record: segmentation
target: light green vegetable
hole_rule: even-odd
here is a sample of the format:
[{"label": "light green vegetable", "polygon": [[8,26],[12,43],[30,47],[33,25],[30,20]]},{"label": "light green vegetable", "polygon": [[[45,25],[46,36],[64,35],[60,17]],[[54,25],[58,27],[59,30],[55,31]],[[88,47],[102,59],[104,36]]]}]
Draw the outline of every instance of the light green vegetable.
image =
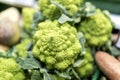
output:
[{"label": "light green vegetable", "polygon": [[112,28],[112,26],[110,20],[99,10],[97,10],[96,14],[87,18],[83,21],[81,22],[79,27],[78,30],[79,31],[83,32],[84,35],[87,41],[85,42],[88,44],[94,46],[101,46],[105,44],[109,39],[111,34]]},{"label": "light green vegetable", "polygon": [[19,67],[17,63],[16,63],[14,59],[10,58],[6,59],[8,58],[0,58],[0,80],[25,80],[25,77],[23,72]]},{"label": "light green vegetable", "polygon": [[23,28],[24,28],[26,32],[30,33],[31,32],[31,28],[33,21],[33,16],[35,12],[35,9],[31,8],[26,8],[26,7],[22,9],[22,14],[23,24]]},{"label": "light green vegetable", "polygon": [[16,45],[16,47],[17,53],[19,57],[27,57],[27,47],[32,40],[28,38],[25,39],[20,43]]},{"label": "light green vegetable", "polygon": [[82,47],[81,48],[81,44],[80,44],[78,39],[77,38],[77,33],[76,29],[67,23],[61,24],[60,25],[56,19],[55,21],[51,22],[53,21],[47,21],[39,23],[38,26],[39,30],[35,32],[34,37],[33,35],[33,40],[34,44],[33,51],[34,56],[38,58],[41,61],[45,63],[48,69],[55,69],[55,68],[59,70],[61,70],[66,69],[69,65],[73,64],[75,60],[80,52]]},{"label": "light green vegetable", "polygon": [[[40,9],[45,17],[48,19],[56,19],[60,17],[61,15],[60,9],[55,5],[50,3],[50,0],[39,0],[39,5]],[[66,11],[70,14],[69,15],[73,16],[78,10],[78,6],[84,1],[82,0],[51,0],[54,1],[65,7]]]},{"label": "light green vegetable", "polygon": [[93,62],[93,58],[89,49],[88,48],[84,55],[84,61],[81,66],[76,68],[76,70],[80,76],[81,78],[85,78],[90,76],[93,72],[94,71]]}]

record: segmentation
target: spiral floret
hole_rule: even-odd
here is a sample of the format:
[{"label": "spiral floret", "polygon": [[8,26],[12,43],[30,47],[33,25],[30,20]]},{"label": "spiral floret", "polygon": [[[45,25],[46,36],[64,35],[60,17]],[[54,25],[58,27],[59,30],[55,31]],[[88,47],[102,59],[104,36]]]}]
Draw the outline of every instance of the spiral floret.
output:
[{"label": "spiral floret", "polygon": [[52,69],[57,68],[55,69],[61,70],[66,69],[69,65],[73,64],[75,60],[80,52],[82,47],[81,48],[81,44],[80,44],[78,39],[77,38],[77,32],[75,28],[71,26],[67,23],[61,24],[59,24],[57,20],[53,21],[49,21],[43,22],[38,25],[39,29],[39,30],[35,32],[33,39],[34,44],[33,51],[34,56],[36,57],[46,64],[47,68]]}]

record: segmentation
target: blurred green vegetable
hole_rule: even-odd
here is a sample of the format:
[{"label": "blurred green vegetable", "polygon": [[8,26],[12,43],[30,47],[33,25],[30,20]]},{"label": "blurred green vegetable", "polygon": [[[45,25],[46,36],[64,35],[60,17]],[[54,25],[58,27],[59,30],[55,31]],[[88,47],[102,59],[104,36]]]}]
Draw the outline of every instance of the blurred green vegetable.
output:
[{"label": "blurred green vegetable", "polygon": [[24,7],[22,10],[22,15],[23,23],[23,27],[27,33],[31,33],[31,27],[33,23],[33,17],[36,10],[32,8],[30,8]]},{"label": "blurred green vegetable", "polygon": [[[98,65],[94,64],[94,60],[93,55],[97,52],[95,51],[104,49],[106,51],[110,51],[112,55],[113,53],[111,52],[117,52],[116,56],[118,56],[118,54],[117,49],[113,47],[111,48],[112,43],[110,39],[111,34],[112,30],[112,22],[109,17],[108,12],[103,12],[90,3],[91,2],[84,2],[84,0],[38,0],[38,4],[39,10],[33,8],[29,8],[25,7],[22,10],[22,18],[23,22],[21,36],[20,35],[20,30],[15,27],[19,25],[18,24],[17,20],[19,16],[17,16],[17,14],[7,12],[6,14],[9,15],[11,21],[13,21],[14,22],[9,23],[9,18],[2,16],[6,19],[3,21],[2,17],[0,17],[0,33],[3,35],[0,35],[0,44],[3,43],[5,45],[12,46],[7,52],[0,50],[0,80],[93,80],[98,79],[101,75],[100,71],[96,66]],[[5,31],[9,33],[6,35]],[[91,48],[86,48],[86,46],[88,46]],[[10,40],[8,36],[8,35],[10,35]],[[13,39],[11,39],[11,34],[12,36]],[[2,40],[2,37],[6,37],[4,38]],[[16,31],[18,32],[14,32],[14,30]],[[6,44],[6,40],[8,41]],[[17,44],[15,45],[13,46],[13,44]],[[10,29],[10,31],[7,30]],[[15,36],[18,35],[17,37]],[[12,43],[7,43],[10,42]],[[0,47],[1,49],[1,44]],[[0,15],[1,16],[1,12]]]},{"label": "blurred green vegetable", "polygon": [[51,69],[55,69],[55,68],[59,70],[61,70],[66,69],[69,65],[73,64],[75,60],[80,52],[82,47],[81,48],[81,44],[80,44],[78,39],[77,38],[77,33],[76,29],[67,23],[61,24],[60,25],[56,19],[55,21],[51,22],[53,21],[48,21],[42,22],[38,24],[38,29],[39,27],[38,31],[36,31],[33,37],[34,46],[33,49],[33,53],[36,58],[40,59],[40,61],[44,62],[46,64],[47,68]]},{"label": "blurred green vegetable", "polygon": [[10,58],[0,58],[0,80],[25,80],[25,76],[22,70],[21,68],[20,70],[20,68],[17,63],[16,63],[14,59]]},{"label": "blurred green vegetable", "polygon": [[17,51],[18,56],[21,57],[27,57],[27,48],[30,43],[32,40],[28,38],[27,38],[23,40],[21,40],[23,41],[15,46]]},{"label": "blurred green vegetable", "polygon": [[81,22],[79,28],[78,26],[78,31],[84,32],[83,33],[84,35],[87,41],[86,40],[87,44],[94,46],[101,46],[105,44],[110,38],[112,29],[112,25],[110,20],[107,18],[109,17],[107,17],[99,10],[97,10],[96,14],[92,16],[88,17],[83,21]]},{"label": "blurred green vegetable", "polygon": [[[82,0],[39,0],[39,3],[38,1],[40,9],[43,14],[43,16],[44,16],[48,19],[53,19],[51,20],[57,19],[62,15],[62,11],[64,13],[69,13],[70,16],[76,15],[75,14],[78,10],[78,6],[84,1]],[[61,8],[62,10],[63,11],[60,10]]]},{"label": "blurred green vegetable", "polygon": [[82,79],[83,78],[90,77],[92,74],[94,70],[93,61],[94,63],[93,58],[91,52],[91,50],[89,49],[87,49],[84,55],[84,60],[80,66],[81,67],[77,67],[76,70]]}]

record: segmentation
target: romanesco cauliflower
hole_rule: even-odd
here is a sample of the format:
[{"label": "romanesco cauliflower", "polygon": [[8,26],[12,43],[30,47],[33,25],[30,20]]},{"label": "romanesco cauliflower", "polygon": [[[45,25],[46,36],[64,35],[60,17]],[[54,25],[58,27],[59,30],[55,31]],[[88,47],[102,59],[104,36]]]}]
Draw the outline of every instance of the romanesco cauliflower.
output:
[{"label": "romanesco cauliflower", "polygon": [[35,32],[33,39],[34,44],[33,51],[34,56],[38,58],[41,61],[45,63],[48,69],[52,69],[57,68],[55,69],[61,70],[66,69],[69,65],[73,64],[75,60],[80,52],[82,47],[81,48],[81,44],[80,44],[78,39],[77,38],[77,33],[76,29],[67,23],[61,24],[60,25],[56,19],[55,21],[51,22],[53,21],[47,21],[39,23],[38,26],[39,30]]},{"label": "romanesco cauliflower", "polygon": [[112,29],[112,25],[109,19],[99,10],[97,10],[96,14],[87,18],[82,22],[81,23],[78,29],[78,31],[84,32],[83,33],[84,35],[87,41],[86,40],[87,44],[94,46],[102,46],[103,45],[109,40]]},{"label": "romanesco cauliflower", "polygon": [[25,39],[20,43],[16,45],[16,48],[18,56],[23,57],[27,57],[27,47],[28,45],[32,40],[28,38]]},{"label": "romanesco cauliflower", "polygon": [[22,16],[23,24],[23,28],[24,28],[26,32],[30,33],[31,32],[31,28],[33,21],[33,16],[35,12],[35,9],[31,8],[26,8],[26,7],[22,9]]},{"label": "romanesco cauliflower", "polygon": [[[61,16],[61,12],[60,12],[59,8],[56,7],[56,5],[50,3],[50,0],[39,0],[39,5],[41,12],[42,10],[43,16],[44,16],[48,19],[56,19],[60,17]],[[52,0],[54,1],[65,7],[66,10],[68,11],[69,15],[73,16],[78,10],[78,6],[84,1],[82,0]]]},{"label": "romanesco cauliflower", "polygon": [[80,77],[84,78],[88,77],[92,74],[94,70],[93,64],[94,60],[93,62],[93,57],[92,57],[90,49],[87,49],[84,55],[84,60],[81,66],[76,68],[77,71],[80,76]]},{"label": "romanesco cauliflower", "polygon": [[17,63],[16,63],[14,59],[10,58],[0,58],[0,80],[25,80],[25,77],[23,72],[19,67]]}]

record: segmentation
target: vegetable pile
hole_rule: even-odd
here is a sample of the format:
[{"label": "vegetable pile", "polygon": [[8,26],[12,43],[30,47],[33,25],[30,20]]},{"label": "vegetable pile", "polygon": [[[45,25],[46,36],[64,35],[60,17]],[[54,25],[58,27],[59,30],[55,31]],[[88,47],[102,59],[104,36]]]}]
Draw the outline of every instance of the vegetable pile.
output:
[{"label": "vegetable pile", "polygon": [[[1,64],[0,71],[0,76],[1,74],[0,80],[103,80],[103,76],[105,78],[113,79],[113,77],[108,77],[110,76],[105,74],[110,74],[108,70],[108,72],[109,73],[103,72],[107,70],[102,68],[107,68],[106,61],[110,61],[109,60],[105,60],[106,62],[100,63],[101,57],[97,56],[99,52],[97,51],[102,51],[110,54],[107,55],[115,56],[116,57],[120,55],[120,54],[116,47],[113,45],[112,32],[114,28],[113,24],[109,17],[109,13],[107,11],[103,11],[97,8],[92,4],[89,2],[85,2],[82,0],[39,0],[38,5],[39,9],[35,8],[28,8],[26,7],[22,8],[22,14],[21,12],[22,19],[22,23],[23,23],[21,27],[19,27],[20,34],[18,34],[20,38],[13,44],[12,43],[7,45],[2,40],[0,35],[0,66]],[[0,27],[0,33],[4,31],[1,30],[1,24]],[[108,68],[112,70],[113,68],[109,67]],[[105,64],[105,67],[102,66]],[[14,28],[18,28],[18,26],[16,27]],[[120,78],[116,78],[116,80],[118,79]]]},{"label": "vegetable pile", "polygon": [[23,8],[22,11],[23,25],[24,25],[23,28],[24,28],[26,32],[30,34],[31,32],[30,33],[31,29],[31,26],[33,22],[33,16],[35,12],[36,11],[32,8]]}]

